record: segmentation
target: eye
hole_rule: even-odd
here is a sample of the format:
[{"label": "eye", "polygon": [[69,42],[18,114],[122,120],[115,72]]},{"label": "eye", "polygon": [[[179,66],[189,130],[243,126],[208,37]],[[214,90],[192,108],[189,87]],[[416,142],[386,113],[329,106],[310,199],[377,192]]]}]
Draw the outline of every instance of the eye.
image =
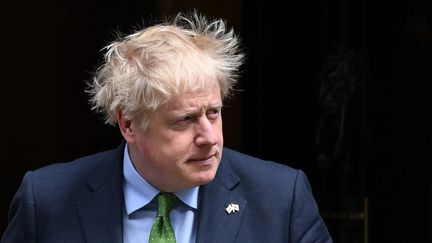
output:
[{"label": "eye", "polygon": [[193,115],[184,115],[186,116],[178,117],[173,123],[173,128],[177,130],[183,130],[187,128],[194,122],[195,118]]},{"label": "eye", "polygon": [[209,110],[208,110],[206,114],[208,118],[208,119],[212,120],[216,120],[219,116],[220,112],[220,109],[218,108],[214,108]]},{"label": "eye", "polygon": [[184,116],[181,120],[182,121],[190,121],[194,118],[193,117],[192,115],[188,115]]}]

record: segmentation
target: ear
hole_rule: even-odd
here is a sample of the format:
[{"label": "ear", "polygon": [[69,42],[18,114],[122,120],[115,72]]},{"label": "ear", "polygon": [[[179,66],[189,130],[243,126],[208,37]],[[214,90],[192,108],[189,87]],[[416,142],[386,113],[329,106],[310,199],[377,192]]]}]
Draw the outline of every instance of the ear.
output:
[{"label": "ear", "polygon": [[134,143],[135,141],[135,137],[132,128],[132,121],[129,120],[125,118],[125,117],[122,110],[119,109],[116,113],[116,116],[120,131],[122,135],[128,144],[130,143]]}]

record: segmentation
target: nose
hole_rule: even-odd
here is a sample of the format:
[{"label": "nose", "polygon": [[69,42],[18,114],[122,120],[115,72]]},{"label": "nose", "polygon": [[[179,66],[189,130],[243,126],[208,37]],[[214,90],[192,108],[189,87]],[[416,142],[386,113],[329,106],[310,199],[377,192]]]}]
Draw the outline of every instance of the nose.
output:
[{"label": "nose", "polygon": [[209,145],[212,146],[217,144],[217,140],[218,138],[217,134],[217,130],[211,122],[205,117],[205,118],[200,119],[197,125],[197,134],[195,138],[195,142],[197,146]]}]

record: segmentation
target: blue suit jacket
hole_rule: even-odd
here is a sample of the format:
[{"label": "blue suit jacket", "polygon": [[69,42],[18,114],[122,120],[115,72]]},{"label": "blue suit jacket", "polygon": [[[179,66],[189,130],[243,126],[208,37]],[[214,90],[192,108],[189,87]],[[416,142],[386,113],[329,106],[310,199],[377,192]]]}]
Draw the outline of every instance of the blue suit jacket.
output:
[{"label": "blue suit jacket", "polygon": [[[226,243],[231,242],[264,243],[333,242],[320,216],[307,179],[303,172],[283,165],[251,157],[225,148],[220,166],[215,179],[210,183],[200,188],[199,215],[197,238],[197,243]],[[11,204],[8,227],[2,236],[1,243],[45,242],[50,243],[66,242],[77,243],[83,242],[96,243],[122,242],[122,214],[123,206],[122,183],[122,165],[124,144],[116,149],[81,158],[69,163],[55,164],[27,173]],[[225,210],[230,203],[239,204],[239,211],[229,214]]]}]

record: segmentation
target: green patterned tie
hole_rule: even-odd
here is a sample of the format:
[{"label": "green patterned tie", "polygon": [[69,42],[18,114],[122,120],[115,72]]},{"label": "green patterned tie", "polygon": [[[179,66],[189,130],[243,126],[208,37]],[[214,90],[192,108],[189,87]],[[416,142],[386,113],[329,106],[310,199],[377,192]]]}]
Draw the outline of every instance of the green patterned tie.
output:
[{"label": "green patterned tie", "polygon": [[149,243],[176,243],[174,232],[170,222],[170,212],[173,206],[177,202],[177,197],[172,193],[166,193],[162,192],[157,195],[156,198],[158,202],[158,210],[156,218],[151,230],[150,234]]}]

